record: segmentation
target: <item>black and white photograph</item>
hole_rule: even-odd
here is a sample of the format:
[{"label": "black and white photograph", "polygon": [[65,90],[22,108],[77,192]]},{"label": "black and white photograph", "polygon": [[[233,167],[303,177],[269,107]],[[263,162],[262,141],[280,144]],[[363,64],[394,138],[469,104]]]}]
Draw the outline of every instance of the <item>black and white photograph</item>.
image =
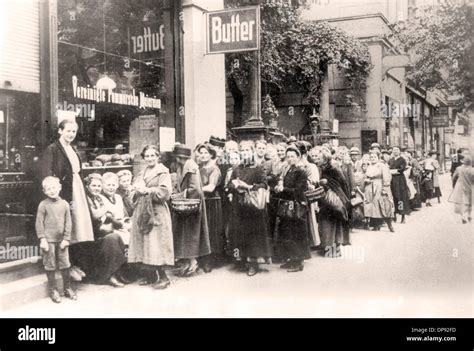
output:
[{"label": "black and white photograph", "polygon": [[[474,2],[470,0],[1,0],[0,9],[0,317],[7,319],[54,318],[441,318],[470,319],[474,317],[473,213],[474,152]],[[457,333],[437,328],[417,329],[415,323],[404,341],[414,343],[428,337],[453,350]],[[36,335],[27,329],[18,332],[18,341]]]}]

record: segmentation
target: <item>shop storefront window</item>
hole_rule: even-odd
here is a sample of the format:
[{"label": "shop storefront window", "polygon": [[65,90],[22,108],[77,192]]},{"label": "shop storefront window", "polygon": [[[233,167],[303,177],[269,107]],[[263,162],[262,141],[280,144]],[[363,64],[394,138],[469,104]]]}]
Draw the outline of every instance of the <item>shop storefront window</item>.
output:
[{"label": "shop storefront window", "polygon": [[175,59],[176,51],[174,40],[176,18],[174,1],[162,0],[145,1],[115,0],[96,1],[80,0],[65,0],[58,3],[58,29],[59,85],[58,122],[64,118],[75,118],[80,127],[76,141],[85,170],[101,167],[131,167],[133,158],[146,143],[159,144],[159,127],[175,128],[175,83]]},{"label": "shop storefront window", "polygon": [[39,94],[12,91],[0,94],[0,172],[12,172],[31,173],[35,157],[37,157],[39,151],[40,135],[36,132],[41,128],[38,116],[38,112],[40,108]]}]

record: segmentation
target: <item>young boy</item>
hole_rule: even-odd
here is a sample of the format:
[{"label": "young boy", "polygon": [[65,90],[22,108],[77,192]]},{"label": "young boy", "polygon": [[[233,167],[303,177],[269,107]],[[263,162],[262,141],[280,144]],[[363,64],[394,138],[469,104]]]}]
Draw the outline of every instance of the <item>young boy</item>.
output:
[{"label": "young boy", "polygon": [[77,300],[77,295],[71,288],[69,271],[70,266],[68,249],[71,233],[72,223],[69,204],[59,196],[61,189],[61,184],[58,178],[49,176],[43,180],[42,185],[43,191],[48,198],[39,203],[36,220],[36,232],[39,239],[43,255],[43,262],[46,272],[50,297],[54,303],[60,303],[61,299],[57,288],[55,276],[55,271],[59,269],[63,278],[64,296],[73,300]]}]

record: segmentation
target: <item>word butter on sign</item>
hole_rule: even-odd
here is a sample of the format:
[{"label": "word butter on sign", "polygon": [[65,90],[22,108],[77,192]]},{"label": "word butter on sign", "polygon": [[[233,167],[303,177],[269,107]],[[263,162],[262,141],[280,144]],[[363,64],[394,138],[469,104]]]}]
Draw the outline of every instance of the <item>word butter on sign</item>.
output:
[{"label": "word butter on sign", "polygon": [[246,8],[230,9],[221,11],[211,12],[207,14],[207,50],[208,54],[259,50],[259,32],[260,28],[259,17],[259,7],[244,7]]}]

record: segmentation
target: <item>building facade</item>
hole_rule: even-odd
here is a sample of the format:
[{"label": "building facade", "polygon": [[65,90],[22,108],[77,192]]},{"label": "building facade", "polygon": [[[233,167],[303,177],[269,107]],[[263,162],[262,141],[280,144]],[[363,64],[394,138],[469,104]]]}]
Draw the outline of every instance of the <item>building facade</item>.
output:
[{"label": "building facade", "polygon": [[326,21],[362,41],[367,45],[371,56],[373,67],[368,80],[364,106],[354,108],[346,103],[344,98],[347,93],[344,81],[337,70],[330,68],[328,73],[330,103],[329,116],[330,120],[338,120],[340,143],[350,146],[356,146],[366,151],[372,141],[387,145],[400,145],[409,149],[424,150],[435,149],[444,150],[444,128],[435,128],[432,119],[436,106],[446,105],[446,100],[438,94],[427,92],[419,92],[407,85],[405,78],[405,68],[408,63],[408,58],[398,51],[396,44],[389,36],[391,32],[390,23],[401,21],[417,16],[419,10],[426,5],[436,5],[436,1],[407,0],[355,1],[337,0],[339,1],[315,2],[312,7],[302,14],[305,19],[311,21]]},{"label": "building facade", "polygon": [[1,2],[0,7],[2,38],[0,47],[0,245],[35,245],[34,220],[37,206],[42,196],[38,169],[43,151],[57,136],[57,125],[64,119],[75,120],[79,126],[75,146],[81,158],[83,177],[91,172],[101,172],[129,169],[136,173],[142,165],[140,153],[146,144],[160,144],[163,162],[167,163],[175,141],[192,146],[209,139],[211,135],[223,138],[226,132],[224,54],[206,55],[206,12],[223,9],[222,0],[164,0],[135,3],[118,0],[90,1],[25,0]]}]

